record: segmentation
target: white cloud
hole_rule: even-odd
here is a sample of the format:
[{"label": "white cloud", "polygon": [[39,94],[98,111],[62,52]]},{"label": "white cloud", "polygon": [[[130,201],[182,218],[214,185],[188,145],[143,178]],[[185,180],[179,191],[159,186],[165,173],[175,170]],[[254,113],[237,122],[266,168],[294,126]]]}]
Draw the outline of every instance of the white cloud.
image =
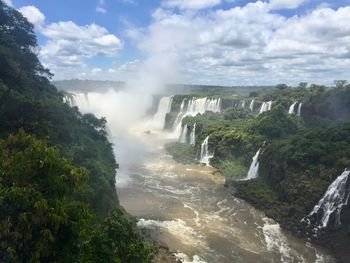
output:
[{"label": "white cloud", "polygon": [[122,42],[115,35],[109,34],[107,30],[104,28],[95,24],[83,26],[79,26],[70,21],[49,24],[41,30],[41,33],[49,39],[46,44],[41,47],[40,57],[43,62],[53,69],[54,73],[60,71],[62,67],[64,71],[68,67],[81,67],[87,59],[97,56],[106,56],[110,57],[115,56],[122,47]]},{"label": "white cloud", "polygon": [[274,10],[295,8],[306,2],[301,0],[283,1],[259,1],[241,6],[223,9],[217,7],[204,9],[215,5],[221,1],[191,1],[169,0],[162,2],[161,6],[152,13],[152,22],[145,28],[128,28],[127,35],[148,58],[143,61],[137,60],[107,69],[91,69],[86,65],[86,61],[97,56],[115,57],[122,48],[123,44],[117,36],[109,33],[107,29],[95,24],[80,26],[71,21],[54,23],[45,25],[45,17],[36,20],[41,26],[39,31],[49,39],[40,52],[41,61],[54,71],[58,79],[83,76],[88,77],[125,80],[132,79],[140,68],[149,76],[155,74],[168,82],[180,82],[235,85],[240,84],[273,84],[281,82],[296,83],[301,81],[329,83],[334,79],[350,79],[350,6],[334,9],[324,5],[312,9],[301,15],[286,16]]},{"label": "white cloud", "polygon": [[188,9],[191,10],[198,10],[213,7],[219,5],[221,2],[221,0],[166,0],[162,3],[164,7],[177,8],[184,10]]},{"label": "white cloud", "polygon": [[106,1],[104,0],[98,0],[96,8],[96,12],[102,13],[103,14],[107,13],[106,5]]},{"label": "white cloud", "polygon": [[107,12],[108,11],[104,8],[100,6],[97,6],[96,9],[97,12],[102,13],[103,13],[103,14]]},{"label": "white cloud", "polygon": [[127,62],[123,64],[116,68],[109,68],[107,71],[108,75],[103,75],[105,79],[109,79],[126,80],[134,79],[136,78],[138,73],[144,65],[144,62],[143,62],[139,60],[132,60],[134,61]]},{"label": "white cloud", "polygon": [[89,71],[85,61],[99,56],[114,57],[122,49],[123,45],[120,39],[116,36],[109,33],[107,29],[96,24],[80,26],[71,21],[62,21],[55,23],[45,24],[45,17],[35,6],[24,6],[18,10],[31,22],[36,26],[40,33],[47,38],[46,43],[40,47],[39,57],[44,65],[54,72],[56,78],[62,78],[80,76],[96,75],[100,73],[96,68]]},{"label": "white cloud", "polygon": [[94,68],[92,69],[91,70],[91,74],[94,76],[103,71],[102,70],[101,68]]},{"label": "white cloud", "polygon": [[226,10],[216,9],[198,13],[188,12],[176,12],[169,9],[157,9],[153,15],[153,21],[148,28],[128,30],[128,36],[137,41],[139,49],[154,57],[165,58],[164,54],[170,59],[160,62],[160,67],[177,69],[181,71],[182,75],[178,82],[217,84],[273,84],[281,82],[294,83],[302,81],[330,83],[334,79],[350,79],[350,7],[334,9],[318,7],[312,11],[303,15],[287,17],[275,12],[271,12],[271,5],[266,2],[258,1],[241,7],[237,6]]},{"label": "white cloud", "polygon": [[269,7],[272,9],[278,10],[279,9],[293,9],[297,8],[309,0],[270,0],[269,3]]},{"label": "white cloud", "polygon": [[21,12],[23,16],[27,18],[29,22],[30,22],[36,26],[36,27],[41,26],[43,25],[45,21],[45,17],[44,14],[40,13],[42,12],[34,6],[24,6],[19,9],[19,12]]}]

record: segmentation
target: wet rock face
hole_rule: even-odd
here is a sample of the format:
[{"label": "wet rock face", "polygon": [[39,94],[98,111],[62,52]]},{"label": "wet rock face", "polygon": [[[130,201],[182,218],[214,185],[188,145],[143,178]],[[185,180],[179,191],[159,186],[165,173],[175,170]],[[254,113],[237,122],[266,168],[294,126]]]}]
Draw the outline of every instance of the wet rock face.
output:
[{"label": "wet rock face", "polygon": [[349,188],[349,184],[348,179],[350,172],[346,170],[340,175],[331,183],[323,197],[320,200],[314,207],[312,211],[300,221],[300,232],[303,233],[310,238],[315,239],[320,237],[326,232],[338,229],[342,226],[341,221],[341,215],[343,207],[347,206],[350,193]]}]

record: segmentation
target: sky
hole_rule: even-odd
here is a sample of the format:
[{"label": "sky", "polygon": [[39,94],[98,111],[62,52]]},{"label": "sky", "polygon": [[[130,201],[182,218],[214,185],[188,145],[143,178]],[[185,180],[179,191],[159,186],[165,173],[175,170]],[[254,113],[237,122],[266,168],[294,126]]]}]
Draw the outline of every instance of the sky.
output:
[{"label": "sky", "polygon": [[269,0],[257,1],[235,0],[64,0],[3,0],[8,4],[20,11],[35,27],[40,48],[39,55],[41,62],[53,72],[55,80],[68,79],[91,79],[127,81],[134,78],[140,71],[159,76],[172,83],[204,84],[215,85],[271,85],[282,83],[293,85],[303,81],[308,83],[329,84],[336,79],[350,79],[350,0]]}]

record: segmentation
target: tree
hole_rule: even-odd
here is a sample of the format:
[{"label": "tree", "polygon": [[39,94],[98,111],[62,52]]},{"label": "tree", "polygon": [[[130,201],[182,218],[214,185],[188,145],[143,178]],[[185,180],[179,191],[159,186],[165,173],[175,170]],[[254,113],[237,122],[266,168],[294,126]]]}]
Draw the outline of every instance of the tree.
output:
[{"label": "tree", "polygon": [[104,221],[99,227],[95,228],[90,240],[85,244],[84,251],[80,260],[81,262],[102,263],[106,262],[121,263],[147,263],[152,261],[153,256],[156,252],[154,247],[146,243],[144,243],[141,237],[135,229],[136,227],[135,221],[122,210],[124,209],[118,208],[106,219]]},{"label": "tree", "polygon": [[284,90],[288,88],[289,87],[285,84],[278,84],[278,86],[277,84],[275,88],[279,90]]},{"label": "tree", "polygon": [[334,83],[337,88],[344,88],[347,83],[347,80],[334,80]]},{"label": "tree", "polygon": [[301,82],[298,84],[298,88],[303,89],[305,89],[307,87],[308,83],[306,82]]},{"label": "tree", "polygon": [[11,135],[5,140],[0,141],[0,254],[0,262],[34,262],[51,261],[71,262],[76,261],[79,251],[79,245],[84,238],[89,223],[92,216],[88,211],[87,205],[76,200],[75,196],[84,190],[84,183],[88,177],[85,169],[73,166],[68,160],[62,158],[56,148],[48,147],[46,143],[20,130],[17,135]]},{"label": "tree", "polygon": [[42,66],[35,52],[37,49],[37,42],[34,30],[34,26],[19,12],[0,1],[0,75],[1,79],[6,85],[18,87],[23,89],[25,83],[32,84],[35,80],[45,84],[48,80],[45,77],[51,77],[52,75],[49,71]]}]

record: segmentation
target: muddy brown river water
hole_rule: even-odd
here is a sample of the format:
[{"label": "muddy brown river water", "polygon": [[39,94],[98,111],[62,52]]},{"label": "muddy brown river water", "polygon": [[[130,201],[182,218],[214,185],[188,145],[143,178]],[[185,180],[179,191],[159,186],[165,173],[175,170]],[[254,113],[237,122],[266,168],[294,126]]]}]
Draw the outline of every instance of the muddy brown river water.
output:
[{"label": "muddy brown river water", "polygon": [[298,239],[283,231],[278,224],[242,200],[232,196],[224,186],[224,178],[218,174],[211,167],[196,165],[184,165],[175,162],[164,150],[164,144],[171,141],[166,134],[161,132],[153,134],[139,133],[131,137],[116,140],[117,157],[120,162],[121,168],[118,174],[117,189],[120,202],[130,214],[138,218],[138,227],[145,232],[150,233],[152,237],[166,244],[184,262],[230,263],[235,262],[318,262],[333,262],[332,258],[326,252],[302,239]]}]

